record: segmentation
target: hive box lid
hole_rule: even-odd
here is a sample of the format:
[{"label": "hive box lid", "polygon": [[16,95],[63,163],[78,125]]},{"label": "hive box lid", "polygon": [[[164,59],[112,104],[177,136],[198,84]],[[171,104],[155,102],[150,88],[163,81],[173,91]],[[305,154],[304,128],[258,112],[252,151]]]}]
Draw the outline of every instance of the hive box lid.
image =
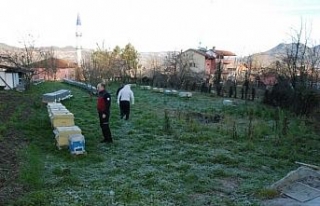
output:
[{"label": "hive box lid", "polygon": [[62,113],[54,112],[56,113],[51,113],[51,115],[49,115],[53,118],[51,119],[56,119],[60,118],[58,119],[65,118],[74,118],[74,115],[72,113],[60,112]]},{"label": "hive box lid", "polygon": [[75,141],[73,142],[80,141],[84,141],[84,136],[81,134],[70,134],[69,137],[69,141]]},{"label": "hive box lid", "polygon": [[63,104],[62,103],[58,103],[52,102],[53,103],[48,103],[47,105],[48,107],[55,106],[63,106]]},{"label": "hive box lid", "polygon": [[77,126],[70,126],[68,127],[56,127],[55,131],[59,133],[68,132],[77,132],[81,133],[81,129]]}]

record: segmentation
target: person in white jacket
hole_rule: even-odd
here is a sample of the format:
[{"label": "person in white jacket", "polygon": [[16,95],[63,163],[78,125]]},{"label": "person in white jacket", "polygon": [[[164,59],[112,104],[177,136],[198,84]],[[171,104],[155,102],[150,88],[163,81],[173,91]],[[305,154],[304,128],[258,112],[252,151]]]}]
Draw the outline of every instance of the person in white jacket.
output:
[{"label": "person in white jacket", "polygon": [[119,92],[119,93],[117,97],[117,103],[120,104],[120,117],[121,119],[125,117],[125,120],[127,120],[129,119],[130,111],[130,102],[133,106],[134,102],[134,95],[131,89],[130,85],[125,85]]}]

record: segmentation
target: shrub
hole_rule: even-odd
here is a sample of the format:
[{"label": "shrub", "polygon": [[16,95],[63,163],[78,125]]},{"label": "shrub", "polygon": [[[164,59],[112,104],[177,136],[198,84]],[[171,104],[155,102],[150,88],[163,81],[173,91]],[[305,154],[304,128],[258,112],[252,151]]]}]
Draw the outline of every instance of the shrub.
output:
[{"label": "shrub", "polygon": [[278,83],[274,85],[272,91],[266,90],[263,102],[267,104],[285,109],[291,110],[293,112],[298,115],[308,115],[319,105],[320,101],[320,96],[318,91],[312,88],[306,87],[302,85],[299,85],[295,88],[292,87],[289,80],[282,77],[278,77]]}]

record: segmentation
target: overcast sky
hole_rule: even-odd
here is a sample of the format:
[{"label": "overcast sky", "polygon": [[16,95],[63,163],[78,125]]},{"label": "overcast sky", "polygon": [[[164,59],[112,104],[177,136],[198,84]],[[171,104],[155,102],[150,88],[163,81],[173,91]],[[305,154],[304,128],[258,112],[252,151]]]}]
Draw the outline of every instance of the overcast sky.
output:
[{"label": "overcast sky", "polygon": [[96,44],[104,42],[105,48],[112,48],[116,45],[124,46],[128,42],[132,43],[139,52],[177,50],[199,47],[199,41],[202,46],[210,48],[215,45],[217,49],[231,50],[239,55],[243,55],[267,50],[282,42],[290,42],[291,28],[299,28],[301,19],[307,23],[308,30],[311,31],[311,38],[320,43],[320,0],[315,0],[11,0],[2,2],[0,16],[1,21],[0,42],[16,46],[22,46],[18,43],[29,33],[36,37],[36,46],[75,46],[75,38],[76,18],[78,11],[81,17],[83,34],[82,41],[82,46],[86,48],[96,48]]}]

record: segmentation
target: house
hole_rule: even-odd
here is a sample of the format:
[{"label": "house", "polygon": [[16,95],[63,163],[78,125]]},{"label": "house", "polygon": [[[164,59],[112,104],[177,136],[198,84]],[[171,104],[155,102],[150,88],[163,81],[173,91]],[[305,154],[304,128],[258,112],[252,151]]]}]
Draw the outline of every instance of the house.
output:
[{"label": "house", "polygon": [[204,73],[205,76],[209,78],[210,77],[214,74],[219,64],[223,64],[223,69],[227,65],[231,63],[230,59],[226,58],[227,57],[235,56],[237,55],[232,52],[224,50],[216,50],[213,46],[213,48],[208,50],[204,48],[194,49],[189,49],[185,51],[182,53],[185,58],[189,61],[189,65],[192,71],[199,73]]},{"label": "house", "polygon": [[6,65],[0,65],[0,88],[3,89],[7,90],[16,88],[21,82],[21,80],[25,72],[20,68],[15,67]]},{"label": "house", "polygon": [[65,60],[52,57],[51,58],[45,59],[41,61],[33,63],[32,66],[33,70],[34,69],[35,73],[33,77],[33,81],[34,80],[42,79],[51,81],[58,80],[62,80],[65,78],[74,80],[75,79],[77,64],[73,62],[66,60]]},{"label": "house", "polygon": [[29,69],[17,66],[12,60],[10,56],[1,54],[0,57],[0,89],[4,89],[7,90],[17,88],[19,85],[20,87],[24,85],[22,85],[22,81],[25,75],[31,72]]},{"label": "house", "polygon": [[246,78],[248,78],[250,82],[255,82],[258,86],[261,85],[268,86],[272,86],[277,83],[278,73],[278,72],[272,69],[268,68],[255,68],[257,67],[251,68],[250,73],[248,66],[245,64],[241,64],[237,66],[236,70],[237,76],[237,80],[240,81],[240,82],[245,80],[246,76],[246,75],[251,74]]}]

